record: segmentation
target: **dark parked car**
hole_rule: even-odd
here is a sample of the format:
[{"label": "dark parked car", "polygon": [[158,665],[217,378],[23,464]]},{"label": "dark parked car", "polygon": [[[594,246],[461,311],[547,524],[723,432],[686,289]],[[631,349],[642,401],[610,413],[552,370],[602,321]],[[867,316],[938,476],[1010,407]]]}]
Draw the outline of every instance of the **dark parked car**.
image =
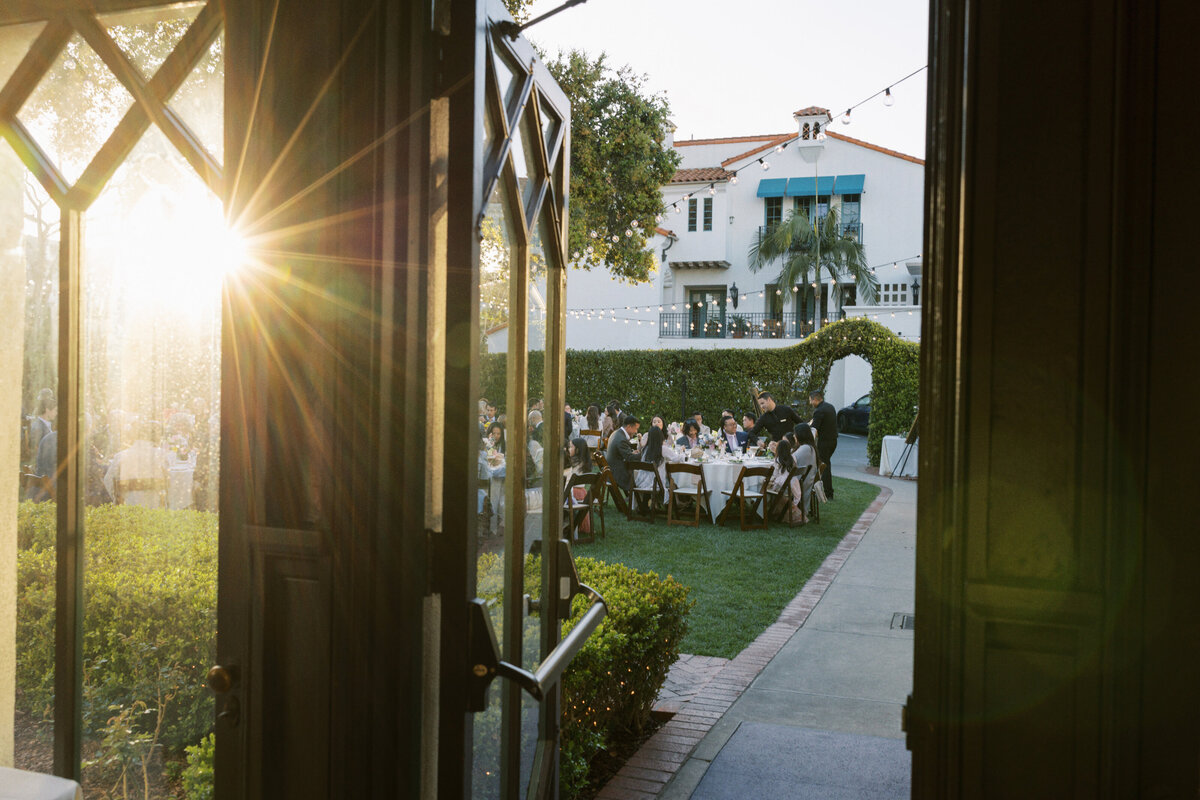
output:
[{"label": "dark parked car", "polygon": [[869,429],[870,407],[870,394],[861,397],[852,404],[840,409],[837,413],[837,423],[839,432],[847,432],[858,431],[865,432]]}]

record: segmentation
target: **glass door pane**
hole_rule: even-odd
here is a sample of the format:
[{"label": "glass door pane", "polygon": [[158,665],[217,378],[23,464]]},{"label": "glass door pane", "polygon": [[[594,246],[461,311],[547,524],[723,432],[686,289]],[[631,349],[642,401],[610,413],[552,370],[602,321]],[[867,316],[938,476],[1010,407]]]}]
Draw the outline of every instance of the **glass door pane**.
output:
[{"label": "glass door pane", "polygon": [[[0,611],[0,632],[16,642],[15,767],[48,773],[53,767],[54,662],[57,507],[47,482],[53,482],[57,464],[58,294],[59,209],[23,166],[5,139],[0,141],[0,319],[19,322],[9,327],[0,351],[0,373],[17,379],[0,381],[0,409],[9,423],[0,432],[1,467],[10,480],[0,499],[0,547],[17,554],[16,616],[6,617],[10,610]],[[19,489],[10,482],[20,475]]]},{"label": "glass door pane", "polygon": [[[522,479],[509,473],[510,452],[524,446],[524,409],[512,407],[507,398],[508,343],[510,332],[510,299],[513,268],[518,246],[511,187],[506,177],[498,183],[486,206],[480,249],[480,339],[477,357],[481,366],[477,507],[479,518],[476,596],[487,602],[489,614],[502,653],[506,634],[503,611],[506,532],[513,529],[513,514],[506,496],[509,482]],[[501,758],[501,699],[505,684],[495,681],[489,689],[487,709],[474,716],[473,798],[500,798]]]},{"label": "glass door pane", "polygon": [[149,129],[85,216],[81,267],[83,302],[84,437],[88,450],[89,505],[85,515],[84,722],[84,784],[92,786],[149,785],[151,797],[170,797],[168,766],[212,731],[212,694],[204,687],[204,674],[215,659],[217,496],[221,283],[236,256],[224,222],[222,204],[157,128]]}]

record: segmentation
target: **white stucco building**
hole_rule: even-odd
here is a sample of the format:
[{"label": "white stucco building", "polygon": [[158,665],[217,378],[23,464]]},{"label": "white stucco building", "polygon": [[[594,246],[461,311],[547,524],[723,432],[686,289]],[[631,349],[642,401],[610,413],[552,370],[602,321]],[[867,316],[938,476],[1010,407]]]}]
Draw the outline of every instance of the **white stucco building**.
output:
[{"label": "white stucco building", "polygon": [[[567,348],[574,349],[748,348],[791,346],[826,322],[850,316],[869,316],[906,338],[916,340],[920,331],[919,291],[924,161],[839,133],[826,108],[809,107],[793,114],[794,128],[786,133],[668,142],[682,158],[679,170],[662,192],[666,214],[651,242],[660,265],[651,283],[633,285],[612,279],[604,269],[570,269],[567,282]],[[751,272],[748,254],[764,227],[786,217],[792,209],[806,208],[811,215],[822,214],[830,207],[837,209],[844,234],[858,238],[882,288],[875,305],[859,305],[852,279],[843,277],[837,290],[827,281],[820,286],[777,286],[778,265]],[[835,406],[851,402],[870,388],[869,365],[855,357],[836,364],[826,396]]]}]

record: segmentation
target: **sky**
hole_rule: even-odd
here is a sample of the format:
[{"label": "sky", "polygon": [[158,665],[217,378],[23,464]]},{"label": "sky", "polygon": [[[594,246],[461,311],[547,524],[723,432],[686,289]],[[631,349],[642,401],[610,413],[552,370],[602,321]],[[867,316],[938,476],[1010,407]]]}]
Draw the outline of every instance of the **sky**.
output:
[{"label": "sky", "polygon": [[[627,65],[647,78],[647,89],[667,96],[679,140],[789,132],[795,130],[792,112],[811,105],[829,108],[835,116],[927,64],[928,0],[845,0],[836,3],[801,0],[589,0],[528,29],[524,34],[551,55],[560,50],[581,49],[593,55],[607,53],[612,66]],[[925,105],[927,69],[892,89],[895,105],[886,107],[881,96],[852,112],[850,125],[833,122],[833,131],[923,158],[925,154]],[[560,5],[563,0],[534,0],[531,19]]]}]

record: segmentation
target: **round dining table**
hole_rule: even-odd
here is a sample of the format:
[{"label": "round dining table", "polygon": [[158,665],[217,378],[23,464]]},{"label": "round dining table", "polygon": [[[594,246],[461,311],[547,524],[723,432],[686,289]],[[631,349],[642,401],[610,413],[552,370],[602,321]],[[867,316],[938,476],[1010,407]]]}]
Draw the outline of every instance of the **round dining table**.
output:
[{"label": "round dining table", "polygon": [[[713,457],[705,453],[700,462],[703,471],[712,521],[716,521],[727,503],[730,496],[722,493],[732,490],[743,467],[755,467],[770,466],[774,460],[770,458],[731,456],[727,455]],[[763,478],[752,478],[745,483],[747,491],[762,491]],[[691,475],[675,476],[679,485],[695,484]],[[696,458],[689,456],[686,463],[697,464]]]}]

